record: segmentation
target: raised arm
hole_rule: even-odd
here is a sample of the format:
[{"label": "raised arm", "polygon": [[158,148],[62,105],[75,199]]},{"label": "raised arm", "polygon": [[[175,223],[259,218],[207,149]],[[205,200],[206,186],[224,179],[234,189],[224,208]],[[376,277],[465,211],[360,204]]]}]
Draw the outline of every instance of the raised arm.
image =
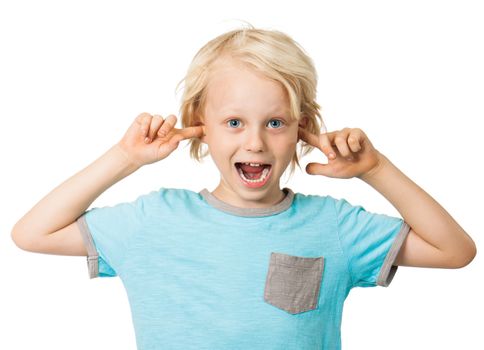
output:
[{"label": "raised arm", "polygon": [[22,249],[29,251],[49,254],[68,255],[87,255],[79,228],[75,222],[85,211],[97,197],[114,184],[131,174],[144,165],[153,163],[165,158],[178,147],[179,141],[190,138],[203,136],[203,127],[191,127],[183,129],[175,129],[176,118],[173,114],[164,119],[160,116],[153,116],[147,113],[142,113],[134,121],[121,140],[94,162],[55,188],[40,201],[16,223],[12,230],[11,236],[16,245]]},{"label": "raised arm", "polygon": [[381,155],[381,164],[375,170],[360,177],[365,182],[383,195],[400,213],[411,229],[395,261],[395,265],[421,267],[448,268],[460,268],[469,264],[474,258],[477,252],[476,246],[473,240],[445,209],[434,199],[401,171],[383,155]]},{"label": "raised arm", "polygon": [[300,139],[320,149],[328,157],[328,164],[309,163],[306,168],[308,174],[321,175],[337,178],[348,178],[357,177],[371,186],[381,194],[397,209],[411,229],[395,261],[395,265],[422,267],[447,268],[459,268],[468,265],[474,258],[477,252],[476,246],[473,240],[442,206],[394,165],[385,156],[375,149],[365,133],[359,128],[345,128],[341,130],[317,135],[312,134],[301,128],[299,132]]},{"label": "raised arm", "polygon": [[87,255],[82,239],[75,224],[75,220],[82,215],[95,199],[111,186],[132,173],[138,169],[138,165],[134,165],[117,143],[91,164],[71,177],[55,188],[42,199],[15,224],[11,235],[13,240],[19,248],[29,251],[49,254],[70,255]]}]

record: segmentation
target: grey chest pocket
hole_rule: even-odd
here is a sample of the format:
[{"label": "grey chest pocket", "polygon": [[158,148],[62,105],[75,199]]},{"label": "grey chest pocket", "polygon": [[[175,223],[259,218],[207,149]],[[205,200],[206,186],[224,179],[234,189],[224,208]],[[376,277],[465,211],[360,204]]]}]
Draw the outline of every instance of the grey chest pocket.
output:
[{"label": "grey chest pocket", "polygon": [[264,300],[268,303],[292,314],[295,314],[311,310],[316,309],[318,303],[324,263],[324,257],[308,258],[272,252],[271,254],[264,292]]}]

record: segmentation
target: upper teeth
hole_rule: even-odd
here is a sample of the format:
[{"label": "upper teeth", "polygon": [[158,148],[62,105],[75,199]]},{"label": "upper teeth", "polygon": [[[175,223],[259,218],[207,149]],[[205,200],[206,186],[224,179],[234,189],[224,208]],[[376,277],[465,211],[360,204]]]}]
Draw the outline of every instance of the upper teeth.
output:
[{"label": "upper teeth", "polygon": [[243,164],[253,166],[262,166],[262,164],[254,163],[245,163],[247,162],[243,163]]}]

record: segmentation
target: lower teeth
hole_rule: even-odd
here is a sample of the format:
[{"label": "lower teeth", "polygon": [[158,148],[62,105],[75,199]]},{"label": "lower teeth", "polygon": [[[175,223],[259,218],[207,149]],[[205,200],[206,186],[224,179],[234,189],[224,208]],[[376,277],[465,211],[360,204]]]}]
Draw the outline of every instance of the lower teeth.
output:
[{"label": "lower teeth", "polygon": [[262,174],[260,178],[255,180],[252,180],[245,177],[243,171],[239,168],[237,168],[238,171],[241,177],[246,181],[250,183],[258,183],[264,181],[266,177],[269,172],[269,170],[268,168],[264,168],[262,172]]}]

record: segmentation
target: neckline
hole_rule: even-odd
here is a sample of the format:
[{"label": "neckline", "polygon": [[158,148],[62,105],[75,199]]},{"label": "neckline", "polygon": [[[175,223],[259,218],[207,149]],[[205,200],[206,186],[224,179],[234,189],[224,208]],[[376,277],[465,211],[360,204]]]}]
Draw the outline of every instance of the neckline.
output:
[{"label": "neckline", "polygon": [[209,191],[205,188],[198,193],[205,199],[208,204],[215,208],[227,213],[239,216],[250,217],[256,217],[269,216],[277,214],[286,210],[290,207],[293,201],[294,196],[294,192],[289,188],[284,187],[282,190],[286,195],[283,200],[276,204],[270,207],[262,208],[243,208],[231,205],[221,200],[216,197]]}]

